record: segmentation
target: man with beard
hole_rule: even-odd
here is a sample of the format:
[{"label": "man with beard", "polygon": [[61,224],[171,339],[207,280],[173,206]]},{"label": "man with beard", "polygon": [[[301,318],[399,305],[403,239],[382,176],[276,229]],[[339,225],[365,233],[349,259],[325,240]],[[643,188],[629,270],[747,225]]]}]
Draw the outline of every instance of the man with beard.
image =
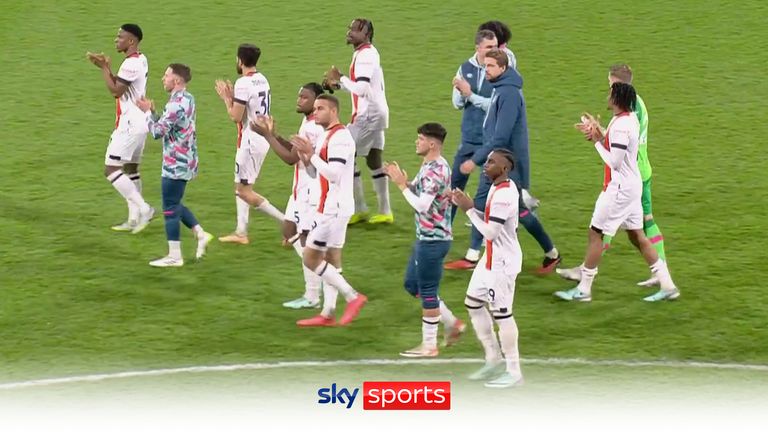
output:
[{"label": "man with beard", "polygon": [[271,93],[268,80],[256,67],[261,54],[260,49],[253,44],[240,44],[237,53],[237,71],[240,76],[233,87],[229,81],[216,80],[216,91],[225,104],[230,119],[238,125],[238,137],[235,170],[235,190],[237,210],[237,225],[235,233],[220,238],[219,240],[226,243],[249,244],[247,229],[249,218],[249,210],[252,206],[278,220],[282,220],[284,216],[280,211],[270,204],[266,198],[254,191],[253,186],[258,176],[269,149],[269,145],[266,139],[243,125],[256,119],[257,115],[270,115]]}]

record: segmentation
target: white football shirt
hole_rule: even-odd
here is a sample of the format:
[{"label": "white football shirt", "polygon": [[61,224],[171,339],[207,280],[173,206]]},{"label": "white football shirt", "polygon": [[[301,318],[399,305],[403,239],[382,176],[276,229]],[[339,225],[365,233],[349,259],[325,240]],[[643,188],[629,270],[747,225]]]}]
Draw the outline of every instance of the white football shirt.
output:
[{"label": "white football shirt", "polygon": [[503,271],[509,274],[516,274],[521,271],[522,259],[522,252],[517,236],[517,232],[519,212],[519,193],[514,183],[509,179],[497,185],[491,185],[486,202],[484,214],[484,221],[490,224],[497,223],[502,224],[501,233],[492,241],[486,239],[486,249],[482,261],[487,270]]},{"label": "white football shirt", "polygon": [[353,55],[349,73],[349,79],[354,82],[367,81],[370,85],[370,93],[363,98],[352,93],[352,115],[350,123],[361,121],[368,123],[372,129],[383,129],[388,127],[389,115],[388,106],[385,93],[384,75],[380,62],[380,56],[378,51],[372,44],[364,44],[356,49]]},{"label": "white football shirt", "polygon": [[319,192],[318,213],[329,215],[351,216],[354,212],[353,182],[354,172],[355,142],[347,128],[341,125],[337,125],[321,134],[314,152],[332,168],[341,170],[337,181],[333,182],[318,173]]},{"label": "white football shirt", "polygon": [[127,90],[118,98],[116,98],[116,118],[115,129],[132,133],[138,133],[147,132],[146,121],[146,115],[137,107],[136,102],[140,99],[145,96],[148,72],[148,62],[146,56],[140,52],[136,52],[123,60],[116,76],[117,80],[128,86]]},{"label": "white football shirt", "polygon": [[[294,166],[294,175],[292,189],[292,195],[294,200],[303,202],[307,202],[313,205],[317,205],[319,198],[319,193],[318,182],[308,174],[305,166],[303,162],[299,161]],[[304,117],[298,133],[298,135],[307,139],[313,144],[313,148],[317,149],[319,139],[325,132],[324,128],[316,123],[313,115],[309,115]]]},{"label": "white football shirt", "polygon": [[625,112],[613,117],[607,128],[606,135],[603,141],[603,147],[610,151],[617,149],[625,150],[626,152],[617,170],[606,166],[605,171],[604,188],[615,187],[624,190],[637,192],[642,190],[642,182],[637,161],[639,144],[640,128],[637,116],[633,113]]}]

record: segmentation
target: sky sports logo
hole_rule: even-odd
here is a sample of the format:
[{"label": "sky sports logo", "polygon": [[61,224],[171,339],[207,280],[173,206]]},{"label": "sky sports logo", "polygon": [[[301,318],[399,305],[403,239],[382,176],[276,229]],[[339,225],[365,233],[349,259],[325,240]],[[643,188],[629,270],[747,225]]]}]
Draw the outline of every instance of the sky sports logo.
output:
[{"label": "sky sports logo", "polygon": [[[450,381],[428,382],[397,382],[369,381],[363,383],[362,391],[363,405],[363,410],[450,410],[451,404]],[[320,388],[317,393],[318,397],[318,404],[338,404],[350,410],[360,394],[360,388],[352,388],[340,387],[334,382],[330,387]]]}]

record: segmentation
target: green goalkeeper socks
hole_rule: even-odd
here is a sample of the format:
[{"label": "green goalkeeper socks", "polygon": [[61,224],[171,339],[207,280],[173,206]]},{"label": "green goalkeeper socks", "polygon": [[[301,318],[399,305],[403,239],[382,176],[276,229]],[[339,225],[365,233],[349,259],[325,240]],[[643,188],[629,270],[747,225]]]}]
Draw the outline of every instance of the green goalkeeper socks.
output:
[{"label": "green goalkeeper socks", "polygon": [[644,222],[644,231],[646,236],[651,242],[654,248],[657,252],[659,256],[662,260],[666,261],[664,246],[664,241],[663,236],[659,228],[654,219],[651,219]]},{"label": "green goalkeeper socks", "polygon": [[603,237],[603,244],[602,253],[603,257],[606,254],[610,247],[611,242],[613,238],[613,236],[605,235]]}]

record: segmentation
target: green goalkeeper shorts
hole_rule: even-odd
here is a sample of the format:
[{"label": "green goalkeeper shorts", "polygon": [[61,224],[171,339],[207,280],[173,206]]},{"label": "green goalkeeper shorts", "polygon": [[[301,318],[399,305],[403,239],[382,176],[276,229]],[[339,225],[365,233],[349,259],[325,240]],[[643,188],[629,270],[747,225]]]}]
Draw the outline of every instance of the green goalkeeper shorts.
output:
[{"label": "green goalkeeper shorts", "polygon": [[651,191],[652,179],[650,178],[647,180],[642,182],[642,194],[641,198],[643,214],[646,215],[652,214],[652,195]]}]

